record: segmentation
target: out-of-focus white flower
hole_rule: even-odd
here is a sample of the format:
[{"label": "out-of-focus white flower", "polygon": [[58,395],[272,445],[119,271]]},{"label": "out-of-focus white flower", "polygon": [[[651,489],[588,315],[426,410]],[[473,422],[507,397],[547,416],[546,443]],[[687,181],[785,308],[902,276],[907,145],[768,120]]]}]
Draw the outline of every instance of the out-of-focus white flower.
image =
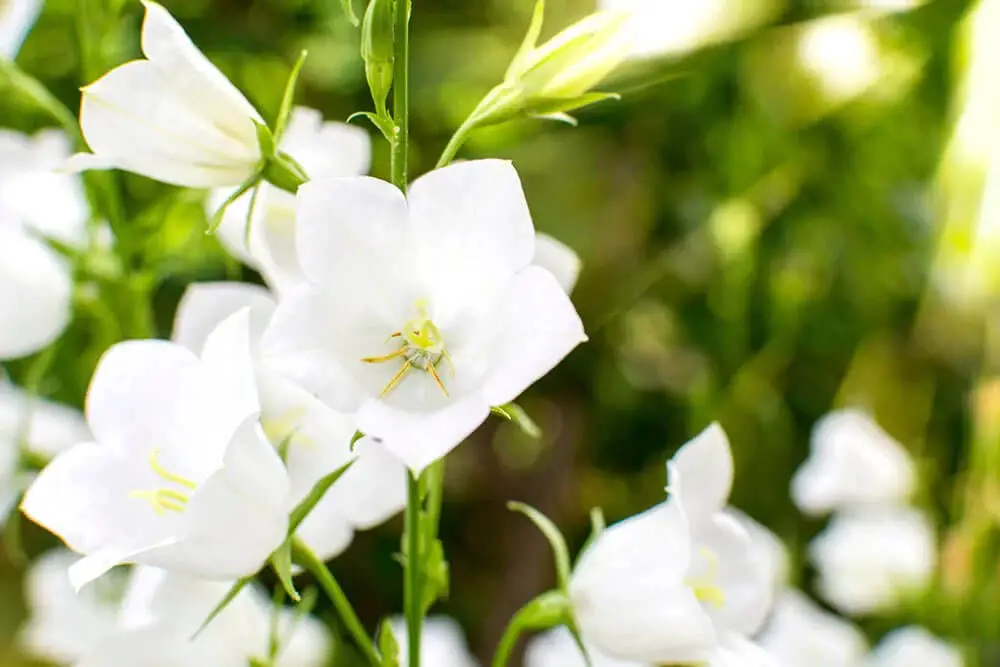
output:
[{"label": "out-of-focus white flower", "polygon": [[263,124],[263,120],[251,104],[197,48],[174,18],[161,6],[151,0],[144,0],[146,14],[142,30],[142,51],[147,59],[128,62],[83,89],[80,117],[81,129],[93,154],[77,154],[68,164],[73,169],[122,169],[175,185],[200,188],[236,186],[248,179],[262,159],[255,122]]},{"label": "out-of-focus white flower", "polygon": [[174,340],[195,352],[201,351],[212,330],[242,308],[251,308],[251,317],[247,322],[252,353],[248,360],[260,396],[262,423],[272,444],[286,448],[284,458],[290,479],[292,499],[296,502],[302,500],[320,478],[344,465],[355,455],[357,460],[316,505],[296,532],[319,557],[326,561],[349,547],[355,531],[374,527],[398,512],[406,505],[406,471],[404,466],[381,445],[369,438],[358,440],[352,454],[350,443],[355,432],[354,417],[336,412],[270,369],[259,347],[260,335],[273,313],[276,304],[265,288],[241,283],[207,283],[189,286],[178,308],[174,330]]},{"label": "out-of-focus white flower", "polygon": [[827,414],[815,427],[812,435],[810,456],[793,478],[791,491],[793,500],[799,509],[810,515],[819,515],[833,510],[905,504],[913,492],[916,481],[916,473],[913,461],[903,446],[889,435],[865,412],[855,409],[844,409]]},{"label": "out-of-focus white flower", "polygon": [[21,630],[20,642],[25,652],[32,657],[59,664],[75,663],[102,640],[115,632],[120,605],[125,591],[126,572],[119,570],[111,571],[79,592],[74,590],[69,580],[68,569],[79,560],[78,556],[60,548],[46,553],[33,564],[26,577],[25,593],[29,619]]},{"label": "out-of-focus white flower", "polygon": [[567,294],[571,294],[575,286],[582,267],[581,259],[571,248],[552,236],[538,231],[535,242],[535,255],[532,263],[549,271],[557,280]]},{"label": "out-of-focus white flower", "polygon": [[757,644],[745,638],[729,632],[723,639],[720,646],[705,662],[706,667],[787,667],[766,650]]},{"label": "out-of-focus white flower", "polygon": [[606,529],[579,558],[568,589],[574,616],[585,640],[609,656],[646,663],[698,662],[710,659],[729,634],[747,635],[756,631],[766,618],[772,595],[768,564],[738,521],[724,512],[734,474],[728,439],[717,423],[680,449],[668,464],[670,498],[666,502]]},{"label": "out-of-focus white flower", "polygon": [[[295,196],[262,181],[254,206],[248,240],[246,226],[253,193],[245,193],[227,208],[217,232],[224,246],[240,260],[258,270],[274,290],[282,291],[304,281],[295,248]],[[324,122],[320,113],[312,109],[297,106],[292,112],[279,148],[297,161],[313,179],[362,175],[369,170],[371,158],[371,145],[368,133],[355,126],[333,122]],[[212,191],[207,203],[207,210],[210,215],[232,195],[232,189],[217,189]]]},{"label": "out-of-focus white flower", "polygon": [[[587,667],[587,663],[569,631],[563,626],[539,635],[532,639],[528,645],[525,654],[524,663],[525,667]],[[588,647],[591,667],[650,667],[642,663],[611,658],[600,653],[595,649]]]},{"label": "out-of-focus white flower", "polygon": [[205,345],[200,359],[182,346],[162,341],[130,341],[113,346],[98,363],[87,397],[87,420],[96,441],[78,444],[55,458],[39,475],[23,499],[22,508],[28,516],[63,539],[72,550],[87,556],[69,572],[78,589],[118,563],[132,562],[164,567],[212,579],[232,579],[255,573],[285,538],[290,507],[289,482],[284,466],[260,429],[254,378],[242,372],[251,353],[246,323],[249,313],[242,310],[219,327]]},{"label": "out-of-focus white flower", "polygon": [[869,649],[864,634],[850,622],[823,610],[802,593],[795,590],[787,590],[777,600],[770,619],[757,641],[784,667],[857,667],[862,664]]},{"label": "out-of-focus white flower", "polygon": [[964,663],[962,655],[958,648],[936,637],[920,626],[909,626],[892,631],[881,640],[868,658],[867,667],[962,667]]},{"label": "out-of-focus white flower", "polygon": [[6,58],[13,59],[17,54],[24,40],[40,14],[43,6],[43,0],[4,0],[0,5],[0,58]]},{"label": "out-of-focus white flower", "polygon": [[882,68],[882,58],[881,49],[874,32],[867,22],[857,16],[841,15],[812,20],[803,27],[798,38],[798,58],[803,69],[814,77],[827,97],[836,102],[846,101],[866,91],[880,79]]},{"label": "out-of-focus white flower", "polygon": [[776,594],[783,590],[788,583],[791,570],[788,551],[781,539],[770,530],[740,510],[731,507],[726,509],[726,513],[738,521],[748,533],[755,548],[762,558],[768,565],[767,571],[771,589]]},{"label": "out-of-focus white flower", "polygon": [[835,516],[828,526],[810,545],[809,554],[819,573],[818,589],[823,598],[841,612],[852,615],[865,614],[893,607],[901,598],[918,593],[925,587],[933,574],[936,563],[935,532],[929,518],[918,510],[886,508],[862,513],[846,513]]},{"label": "out-of-focus white flower", "polygon": [[510,402],[586,339],[579,316],[552,273],[530,264],[535,254],[535,233],[518,176],[510,163],[497,160],[463,162],[429,173],[413,183],[408,199],[387,182],[369,178],[311,180],[299,190],[297,246],[300,263],[308,281],[283,298],[261,344],[271,364],[335,409],[357,413],[357,428],[380,442],[416,473],[449,452],[485,420],[491,407]]},{"label": "out-of-focus white flower", "polygon": [[[436,667],[477,667],[478,663],[469,651],[465,637],[461,627],[454,619],[442,616],[433,616],[425,619],[421,631],[421,664]],[[408,665],[407,629],[405,620],[399,616],[390,620],[393,633],[399,646],[399,665]]]}]

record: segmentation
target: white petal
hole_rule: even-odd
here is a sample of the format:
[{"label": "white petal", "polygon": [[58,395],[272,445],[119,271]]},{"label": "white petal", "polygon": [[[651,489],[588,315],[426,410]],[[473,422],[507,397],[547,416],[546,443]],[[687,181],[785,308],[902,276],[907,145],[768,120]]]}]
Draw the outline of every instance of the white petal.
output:
[{"label": "white petal", "polygon": [[282,610],[278,622],[279,636],[284,640],[276,662],[276,667],[323,667],[326,663],[332,647],[332,640],[329,629],[316,618],[309,616],[299,618],[293,610]]},{"label": "white petal", "polygon": [[[672,459],[673,467],[683,480],[679,496],[685,511],[693,521],[706,519],[714,513],[724,508],[728,500],[733,480],[733,462],[728,438],[719,424],[713,423],[700,434],[680,448]],[[669,480],[671,488],[675,485],[675,480],[672,474]]]},{"label": "white petal", "polygon": [[706,662],[706,667],[785,667],[776,658],[760,646],[739,635],[730,633],[723,638],[721,647],[710,656]]},{"label": "white petal", "polygon": [[535,239],[533,225],[518,175],[510,162],[498,160],[480,160],[459,163],[430,172],[415,181],[409,191],[410,223],[422,274],[429,281],[435,300],[462,305],[478,299],[490,300],[496,297],[514,275],[529,265],[535,253]]},{"label": "white petal", "polygon": [[0,227],[0,311],[3,315],[3,324],[0,328],[0,359],[15,358],[28,355],[45,347],[57,338],[66,326],[70,316],[70,301],[72,285],[67,267],[55,253],[42,243],[15,230]]},{"label": "white petal", "polygon": [[208,336],[223,320],[245,307],[252,308],[255,327],[263,325],[269,319],[276,305],[274,299],[265,288],[245,283],[229,282],[199,283],[190,285],[179,303],[174,322],[172,341],[186,347],[196,354],[200,353]]},{"label": "white petal", "polygon": [[566,293],[571,294],[575,286],[583,264],[575,251],[557,239],[545,233],[537,232],[535,243],[535,254],[532,263],[551,272]]},{"label": "white petal", "polygon": [[[421,664],[436,667],[476,667],[477,663],[470,653],[462,628],[455,620],[444,616],[432,616],[425,619],[421,631]],[[399,617],[393,617],[390,621],[393,632],[399,646],[399,665],[408,664],[407,641],[408,634],[405,621]]]},{"label": "white petal", "polygon": [[382,445],[367,437],[355,443],[355,453],[358,457],[357,461],[329,492],[329,501],[339,506],[354,526],[363,530],[379,525],[403,509],[406,502],[406,467]]},{"label": "white petal", "polygon": [[532,267],[520,273],[513,279],[499,298],[496,310],[490,320],[492,330],[491,372],[483,388],[483,395],[491,405],[501,405],[513,400],[529,386],[547,373],[578,345],[587,340],[582,323],[572,304],[551,274],[537,267]]},{"label": "white petal", "polygon": [[[29,419],[27,441],[27,447],[29,451],[42,457],[49,459],[78,443],[93,439],[79,411],[69,407],[37,398],[32,400],[28,395],[16,387],[0,382],[0,433],[14,433],[23,427],[24,420]],[[0,464],[0,477],[4,474],[4,466]]]},{"label": "white petal", "polygon": [[[248,415],[258,413],[260,409],[256,378],[255,355],[253,347],[252,312],[250,308],[245,307],[223,320],[207,337],[201,353],[202,367],[213,382],[211,388],[213,395],[213,423],[226,435],[232,433]],[[258,323],[261,330],[263,323]]]},{"label": "white petal", "polygon": [[13,60],[17,54],[24,40],[41,11],[43,4],[42,0],[9,0],[3,4],[0,4],[0,56]]},{"label": "white petal", "polygon": [[965,664],[962,655],[958,648],[936,637],[925,629],[917,626],[908,626],[891,632],[883,638],[870,655],[867,663],[868,667],[961,667]]},{"label": "white petal", "polygon": [[754,547],[767,566],[770,587],[776,592],[781,590],[790,582],[791,565],[788,549],[778,536],[748,515],[732,507],[727,507],[725,513],[740,523],[749,534]]},{"label": "white petal", "polygon": [[106,155],[99,155],[92,153],[75,153],[67,158],[60,166],[60,170],[69,174],[88,171],[100,171],[125,168],[121,159]]},{"label": "white petal", "polygon": [[[587,663],[569,631],[564,627],[560,627],[537,636],[530,641],[526,648],[524,662],[525,667],[587,667]],[[650,667],[643,663],[620,660],[603,655],[591,647],[587,647],[592,667]]]},{"label": "white petal", "polygon": [[371,142],[369,133],[355,125],[336,122],[323,122],[321,112],[305,107],[294,107],[280,147],[299,162],[312,179],[361,175],[367,173],[371,164]]},{"label": "white petal", "polygon": [[864,634],[849,622],[820,608],[802,593],[789,589],[778,600],[770,620],[758,639],[759,644],[778,660],[780,664],[788,666],[821,664],[825,667],[856,667],[862,663],[868,649]]}]

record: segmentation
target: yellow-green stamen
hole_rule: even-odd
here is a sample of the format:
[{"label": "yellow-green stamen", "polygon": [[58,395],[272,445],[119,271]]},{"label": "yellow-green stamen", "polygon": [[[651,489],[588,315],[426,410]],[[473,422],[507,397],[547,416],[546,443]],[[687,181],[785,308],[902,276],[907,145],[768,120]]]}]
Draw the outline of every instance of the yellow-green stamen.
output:
[{"label": "yellow-green stamen", "polygon": [[[167,512],[183,512],[190,497],[188,493],[170,488],[160,488],[149,490],[138,490],[130,492],[129,496],[147,501],[157,515],[163,515]],[[154,448],[149,452],[149,462],[152,469],[160,478],[169,483],[179,486],[188,491],[196,490],[197,484],[186,478],[166,470],[159,461],[159,449]]]}]

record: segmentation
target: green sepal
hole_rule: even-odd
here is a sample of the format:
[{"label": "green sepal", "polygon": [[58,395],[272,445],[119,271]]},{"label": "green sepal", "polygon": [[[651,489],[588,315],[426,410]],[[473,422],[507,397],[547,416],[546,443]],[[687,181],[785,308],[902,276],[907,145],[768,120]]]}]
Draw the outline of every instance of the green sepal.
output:
[{"label": "green sepal", "polygon": [[496,406],[491,408],[492,413],[505,419],[515,424],[527,435],[532,438],[537,439],[541,437],[543,432],[536,422],[533,421],[522,408],[515,403],[509,403],[502,406]]},{"label": "green sepal", "polygon": [[247,576],[239,579],[234,583],[226,594],[214,608],[203,622],[193,634],[190,639],[194,641],[223,610],[237,597],[244,587],[253,581],[253,576]]},{"label": "green sepal", "polygon": [[352,0],[340,0],[341,6],[348,20],[354,27],[358,27],[360,23],[356,13],[354,12]]},{"label": "green sepal", "polygon": [[571,571],[569,552],[565,539],[558,527],[546,516],[534,508],[521,502],[512,501],[507,504],[509,510],[522,513],[534,523],[550,543],[554,555],[557,579],[560,590],[564,592],[568,591],[569,582]]},{"label": "green sepal", "polygon": [[211,234],[216,232],[221,224],[225,213],[228,207],[247,192],[259,184],[265,173],[265,169],[261,167],[257,167],[254,171],[222,204],[213,215],[209,222],[206,234]]},{"label": "green sepal", "polygon": [[280,547],[271,554],[270,563],[285,591],[292,600],[297,602],[301,600],[300,596],[294,585],[291,569],[292,564],[291,551],[291,540],[287,538]]},{"label": "green sepal", "polygon": [[530,116],[533,118],[539,120],[546,120],[558,122],[574,127],[578,126],[578,120],[574,117],[562,112],[558,112],[554,113],[550,113]]},{"label": "green sepal", "polygon": [[372,112],[358,111],[349,116],[346,122],[350,123],[354,118],[363,117],[369,120],[380,131],[387,141],[393,142],[396,132],[396,126],[392,119],[387,116],[381,116]]},{"label": "green sepal", "polygon": [[308,53],[306,50],[302,50],[289,75],[283,95],[277,118],[275,124],[275,129],[273,133],[273,144],[279,145],[287,126],[288,120],[290,116],[294,100],[297,83],[300,73]]},{"label": "green sepal", "polygon": [[505,75],[505,81],[511,81],[517,79],[524,72],[526,63],[536,46],[542,30],[544,18],[545,0],[537,0],[527,32]]},{"label": "green sepal", "polygon": [[593,507],[590,512],[591,528],[591,532],[581,549],[580,553],[582,553],[599,538],[606,528],[606,522],[601,507]]},{"label": "green sepal", "polygon": [[447,599],[450,588],[450,567],[446,558],[442,542],[438,539],[433,539],[424,549],[424,558],[422,575],[423,587],[421,598],[422,611],[425,615],[435,602],[441,599]]},{"label": "green sepal", "polygon": [[301,165],[286,153],[279,151],[265,161],[263,169],[263,179],[282,190],[295,194],[300,186],[309,180],[307,175]]},{"label": "green sepal", "polygon": [[267,125],[256,120],[252,120],[256,129],[256,135],[259,146],[261,150],[262,159],[266,160],[275,154],[277,143],[274,135]]},{"label": "green sepal", "polygon": [[534,116],[550,116],[571,111],[600,102],[608,100],[621,100],[621,95],[617,93],[597,92],[590,92],[579,96],[562,98],[537,98],[523,108],[523,114]]},{"label": "green sepal", "polygon": [[347,463],[321,478],[314,485],[307,495],[296,506],[292,511],[289,518],[289,534],[290,538],[312,510],[322,499],[335,482],[355,463],[356,459],[351,459]]},{"label": "green sepal", "polygon": [[353,453],[355,449],[356,443],[360,440],[366,436],[360,430],[356,430],[351,439],[349,447],[351,452]]},{"label": "green sepal", "polygon": [[392,630],[390,622],[386,619],[380,625],[377,636],[377,647],[382,659],[382,667],[399,667],[399,644]]},{"label": "green sepal", "polygon": [[245,221],[243,238],[245,249],[250,252],[252,225],[253,223],[253,217],[261,190],[259,186],[253,189],[250,200]]},{"label": "green sepal", "polygon": [[560,625],[567,625],[572,623],[572,607],[566,594],[558,590],[553,590],[539,595],[524,606],[517,614],[520,625],[523,629],[540,630],[548,629]]}]

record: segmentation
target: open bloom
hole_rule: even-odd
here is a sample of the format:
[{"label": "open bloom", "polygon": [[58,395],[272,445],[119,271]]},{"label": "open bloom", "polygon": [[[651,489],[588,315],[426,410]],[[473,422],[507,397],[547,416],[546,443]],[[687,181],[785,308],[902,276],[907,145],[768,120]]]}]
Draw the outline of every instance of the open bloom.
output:
[{"label": "open bloom", "polygon": [[[259,186],[248,236],[246,226],[253,193],[246,193],[228,207],[217,232],[225,247],[234,255],[260,272],[271,287],[278,291],[286,290],[293,285],[304,281],[295,250],[295,196],[263,181]],[[367,173],[371,159],[371,146],[369,136],[362,128],[342,123],[324,122],[319,112],[305,107],[296,107],[292,111],[279,148],[297,161],[312,178],[355,176]],[[231,195],[231,189],[214,189],[208,201],[209,213],[213,213]]]},{"label": "open bloom", "polygon": [[891,608],[908,595],[919,593],[930,582],[936,563],[936,547],[934,529],[927,516],[916,510],[887,508],[868,512],[837,515],[823,532],[810,543],[809,554],[819,574],[818,589],[823,598],[840,611],[851,615],[864,614]]},{"label": "open bloom", "polygon": [[339,411],[357,411],[357,429],[381,442],[416,473],[449,452],[485,420],[491,407],[510,402],[586,339],[579,316],[551,272],[530,265],[535,253],[535,233],[517,174],[508,161],[484,160],[456,164],[427,174],[413,184],[408,199],[387,182],[369,178],[312,180],[299,190],[297,250],[307,282],[283,298],[261,343],[281,371]]},{"label": "open bloom", "polygon": [[[525,654],[524,663],[525,667],[588,667],[584,657],[568,629],[563,626],[538,635],[529,642]],[[592,647],[587,647],[591,667],[650,667],[643,663],[612,658],[602,654]]]},{"label": "open bloom", "polygon": [[758,638],[761,645],[785,667],[856,667],[862,664],[868,650],[868,644],[863,633],[851,623],[822,609],[799,591],[787,590],[776,601],[773,612],[765,628]]},{"label": "open bloom", "polygon": [[25,38],[41,12],[43,0],[6,0],[0,4],[0,58],[6,57],[12,59],[17,55]]},{"label": "open bloom", "polygon": [[99,362],[88,393],[86,415],[95,441],[78,444],[55,458],[37,477],[22,502],[22,510],[33,520],[62,538],[70,548],[86,557],[70,570],[75,587],[80,587],[118,563],[131,562],[160,566],[212,579],[233,579],[256,572],[285,538],[290,507],[289,482],[281,461],[260,430],[253,379],[240,373],[250,352],[245,320],[250,315],[243,310],[217,329],[199,358],[181,346],[162,341],[130,341],[113,346]]},{"label": "open bloom", "polygon": [[920,626],[908,626],[891,632],[883,638],[872,652],[866,663],[868,667],[962,667],[964,663],[961,652],[954,646],[936,637]]},{"label": "open bloom", "polygon": [[880,428],[868,414],[856,409],[846,409],[830,413],[817,424],[812,435],[810,457],[797,472],[792,483],[792,497],[797,506],[805,513],[815,515],[825,513],[835,509],[847,509],[855,507],[904,504],[912,493],[916,482],[916,474],[912,460],[903,446]]},{"label": "open bloom", "polygon": [[350,545],[355,531],[374,527],[400,511],[406,503],[406,469],[378,443],[367,437],[356,442],[352,453],[350,444],[355,428],[352,416],[336,412],[299,387],[272,371],[259,345],[261,331],[273,314],[275,303],[265,288],[239,283],[205,283],[190,286],[179,305],[175,322],[174,340],[196,352],[201,350],[216,326],[244,308],[250,308],[251,317],[245,321],[251,344],[251,355],[245,359],[252,367],[243,373],[254,377],[261,404],[261,417],[265,432],[273,445],[282,449],[290,481],[292,499],[297,503],[306,496],[320,478],[344,465],[355,456],[357,460],[316,505],[296,532],[319,557],[325,560],[337,555]]},{"label": "open bloom", "polygon": [[[477,667],[478,663],[470,652],[461,626],[454,620],[445,616],[433,616],[425,619],[421,631],[421,664],[437,667]],[[399,646],[399,665],[408,665],[408,637],[405,619],[396,617],[390,620],[393,632]]]},{"label": "open bloom", "polygon": [[728,441],[719,425],[713,425],[679,450],[668,465],[670,498],[666,502],[606,529],[581,556],[571,578],[570,597],[574,615],[584,639],[601,651],[616,658],[654,664],[711,660],[730,635],[750,635],[761,625],[769,609],[772,591],[766,555],[757,549],[746,530],[724,510],[732,486],[733,468]]},{"label": "open bloom", "polygon": [[202,188],[236,186],[248,178],[262,159],[255,122],[264,123],[259,114],[240,92],[209,61],[194,45],[183,29],[163,7],[151,0],[144,0],[146,14],[142,29],[141,46],[146,59],[125,63],[83,89],[80,117],[81,129],[93,154],[78,154],[69,165],[81,169],[122,169],[175,185]]}]

